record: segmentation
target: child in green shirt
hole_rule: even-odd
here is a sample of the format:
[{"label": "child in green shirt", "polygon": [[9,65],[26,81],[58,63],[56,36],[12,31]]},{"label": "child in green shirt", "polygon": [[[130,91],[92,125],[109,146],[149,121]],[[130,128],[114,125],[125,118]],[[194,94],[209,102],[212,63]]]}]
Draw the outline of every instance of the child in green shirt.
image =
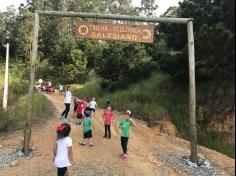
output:
[{"label": "child in green shirt", "polygon": [[84,137],[82,141],[81,140],[80,145],[85,145],[85,142],[83,142],[87,139],[89,139],[90,143],[89,147],[90,146],[93,146],[92,137],[92,132],[91,127],[94,128],[92,120],[90,116],[91,115],[91,111],[85,111],[85,119],[83,121],[83,131]]},{"label": "child in green shirt", "polygon": [[131,119],[132,115],[132,114],[130,110],[127,110],[125,114],[123,119],[120,122],[119,126],[121,129],[121,145],[123,150],[123,154],[121,156],[122,159],[126,159],[127,157],[127,148],[129,137],[129,129],[131,125],[136,126],[136,124],[132,118]]}]

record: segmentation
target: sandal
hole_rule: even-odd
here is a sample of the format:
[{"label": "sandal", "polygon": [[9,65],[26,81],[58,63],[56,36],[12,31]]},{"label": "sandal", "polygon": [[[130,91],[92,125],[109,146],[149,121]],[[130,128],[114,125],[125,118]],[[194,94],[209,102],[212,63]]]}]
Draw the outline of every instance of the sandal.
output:
[{"label": "sandal", "polygon": [[81,145],[85,145],[85,144],[80,142],[79,144]]},{"label": "sandal", "polygon": [[91,147],[94,145],[92,144],[88,145]]}]

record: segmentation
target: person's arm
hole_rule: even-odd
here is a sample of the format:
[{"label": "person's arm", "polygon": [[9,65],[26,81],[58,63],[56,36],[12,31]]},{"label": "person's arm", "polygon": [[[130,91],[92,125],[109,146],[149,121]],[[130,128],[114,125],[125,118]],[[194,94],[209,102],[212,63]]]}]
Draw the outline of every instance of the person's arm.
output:
[{"label": "person's arm", "polygon": [[132,123],[132,125],[136,127],[137,126],[135,122],[132,118],[129,118],[129,119]]},{"label": "person's arm", "polygon": [[113,123],[113,114],[112,112],[111,119],[111,126]]},{"label": "person's arm", "polygon": [[91,122],[91,126],[94,130],[94,125],[92,120],[91,118],[91,121],[90,124]]},{"label": "person's arm", "polygon": [[104,111],[102,118],[103,116],[103,123],[105,120],[105,113]]},{"label": "person's arm", "polygon": [[57,143],[55,141],[53,148],[53,161],[54,161],[57,154]]},{"label": "person's arm", "polygon": [[73,153],[72,146],[70,147],[68,147],[68,152],[69,160],[71,164],[74,164],[73,155]]},{"label": "person's arm", "polygon": [[120,121],[118,127],[119,128],[121,128],[121,124],[122,125]]}]

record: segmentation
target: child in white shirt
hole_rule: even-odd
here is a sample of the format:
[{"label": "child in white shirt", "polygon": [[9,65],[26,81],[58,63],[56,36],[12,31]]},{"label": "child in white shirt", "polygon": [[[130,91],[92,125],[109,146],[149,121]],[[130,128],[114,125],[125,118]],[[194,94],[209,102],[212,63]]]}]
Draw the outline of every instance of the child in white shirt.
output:
[{"label": "child in white shirt", "polygon": [[54,145],[53,151],[53,155],[54,159],[53,158],[54,164],[57,168],[57,176],[68,176],[69,174],[67,168],[67,167],[72,165],[73,163],[72,141],[72,140],[69,136],[71,129],[70,125],[66,123],[59,126],[57,128],[57,139]]}]

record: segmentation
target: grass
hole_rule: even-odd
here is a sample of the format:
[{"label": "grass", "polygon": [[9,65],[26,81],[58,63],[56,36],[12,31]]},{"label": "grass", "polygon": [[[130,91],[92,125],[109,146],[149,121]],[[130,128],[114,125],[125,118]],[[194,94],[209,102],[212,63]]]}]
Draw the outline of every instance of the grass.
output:
[{"label": "grass", "polygon": [[[91,97],[96,96],[98,103],[102,108],[105,103],[107,99],[110,99],[112,106],[116,109],[121,111],[125,111],[126,109],[130,109],[134,113],[137,118],[145,120],[152,119],[163,119],[171,117],[171,113],[176,112],[174,111],[180,107],[176,106],[177,102],[181,104],[185,104],[186,98],[186,93],[180,89],[172,89],[171,85],[166,85],[166,87],[162,87],[162,83],[170,79],[168,76],[160,75],[154,75],[151,79],[143,81],[137,84],[131,85],[128,89],[115,92],[107,92],[101,89],[98,83],[97,84],[71,85],[76,95],[81,95],[80,97],[86,96]],[[178,95],[178,99],[175,98],[177,94]]]},{"label": "grass", "polygon": [[[97,102],[99,107],[101,108],[105,107],[105,104],[108,98],[111,102],[113,109],[120,111],[125,111],[129,109],[133,112],[134,116],[147,122],[149,126],[155,125],[159,119],[166,119],[170,120],[175,124],[177,128],[180,133],[179,136],[189,139],[188,101],[188,85],[180,85],[176,83],[168,75],[158,74],[154,74],[151,78],[136,84],[130,85],[128,89],[116,91],[117,92],[108,92],[101,89],[98,82],[93,84],[89,83],[81,85],[76,84],[72,85],[72,87],[74,94],[81,98],[84,96],[90,97],[96,97]],[[221,134],[212,133],[208,132],[206,128],[200,126],[198,132],[199,130],[198,138],[199,144],[205,146],[223,153],[233,158],[234,158],[235,152],[234,147],[230,145],[223,144],[223,139],[221,138]]]},{"label": "grass", "polygon": [[[19,68],[21,67],[16,64],[14,64],[11,69],[9,73],[9,79],[8,102],[8,109],[6,113],[1,107],[0,110],[0,132],[6,132],[10,130],[14,130],[16,128],[22,127],[25,123],[27,116],[27,96],[29,81],[27,80],[25,75],[26,71],[24,68]],[[34,109],[33,110],[33,117],[34,121],[38,120],[44,117],[48,117],[48,116],[52,115],[53,111],[51,104],[47,98],[40,94],[36,93],[34,97],[33,105]],[[0,78],[1,84],[3,79],[4,74],[3,71],[0,75]],[[1,100],[0,105],[2,108],[2,102]],[[0,85],[0,89],[2,86],[4,85]]]},{"label": "grass", "polygon": [[[0,109],[0,132],[4,132],[13,130],[16,128],[20,128],[24,126],[27,116],[27,96],[25,95],[26,96],[22,96],[13,104],[15,105],[10,106],[7,112],[4,112],[3,109]],[[46,97],[40,94],[35,94],[33,102],[33,108],[34,106],[33,113],[33,121],[38,123],[41,119],[43,119],[51,117],[53,113],[53,111],[51,103]]]}]

